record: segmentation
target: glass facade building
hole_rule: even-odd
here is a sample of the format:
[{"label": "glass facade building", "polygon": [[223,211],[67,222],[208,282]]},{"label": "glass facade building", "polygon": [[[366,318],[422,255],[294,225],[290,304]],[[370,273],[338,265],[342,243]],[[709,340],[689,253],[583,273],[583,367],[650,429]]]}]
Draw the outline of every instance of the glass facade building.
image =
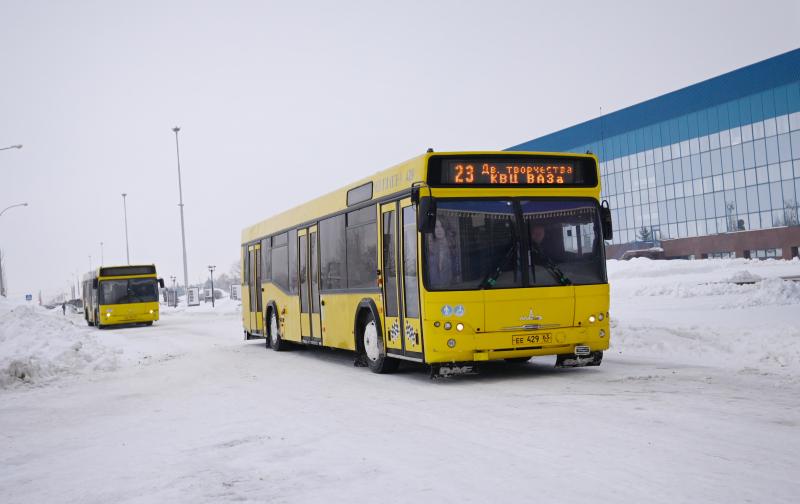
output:
[{"label": "glass facade building", "polygon": [[600,160],[603,196],[612,208],[615,234],[608,248],[612,257],[646,242],[658,241],[672,256],[731,257],[792,257],[800,244],[798,205],[800,201],[800,53],[798,49],[627,108],[515,146],[507,150],[593,152]]}]

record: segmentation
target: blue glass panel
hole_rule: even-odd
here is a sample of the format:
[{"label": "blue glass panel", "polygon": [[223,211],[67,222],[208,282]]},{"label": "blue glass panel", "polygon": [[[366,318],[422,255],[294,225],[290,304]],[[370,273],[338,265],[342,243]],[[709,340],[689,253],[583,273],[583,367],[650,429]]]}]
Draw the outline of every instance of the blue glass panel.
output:
[{"label": "blue glass panel", "polygon": [[678,119],[672,119],[669,121],[670,135],[670,143],[676,143],[680,141],[680,134],[679,130]]},{"label": "blue glass panel", "polygon": [[709,133],[714,133],[720,130],[719,118],[718,115],[719,107],[712,107],[707,109],[708,123]]},{"label": "blue glass panel", "polygon": [[694,138],[699,136],[698,125],[698,118],[697,113],[692,113],[687,116],[688,128],[688,138]]},{"label": "blue glass panel", "polygon": [[717,116],[719,119],[719,130],[722,131],[731,128],[731,116],[728,112],[728,104],[721,104],[717,109]]},{"label": "blue glass panel", "polygon": [[729,123],[729,128],[741,125],[740,116],[738,101],[733,101],[729,102],[727,107],[730,124]]},{"label": "blue glass panel", "polygon": [[698,131],[701,136],[707,135],[711,132],[709,131],[708,116],[708,109],[703,110],[698,112]]},{"label": "blue glass panel", "polygon": [[679,141],[687,140],[689,137],[688,121],[687,116],[682,116],[678,118],[679,128]]},{"label": "blue glass panel", "polygon": [[769,90],[761,93],[762,104],[763,110],[763,115],[765,119],[775,117],[776,114],[775,109],[775,98],[773,90]]},{"label": "blue glass panel", "polygon": [[763,114],[762,99],[760,94],[756,94],[751,96],[749,102],[750,102],[751,120],[750,122],[760,121],[764,118]]},{"label": "blue glass panel", "polygon": [[792,113],[800,110],[800,84],[795,83],[789,85],[787,91],[787,104],[788,106],[787,113]]},{"label": "blue glass panel", "polygon": [[671,138],[670,126],[668,121],[665,121],[661,123],[660,122],[659,127],[661,144],[662,146],[666,145],[670,145],[672,143]]},{"label": "blue glass panel", "polygon": [[788,113],[788,86],[783,86],[773,90],[774,92],[775,111],[775,115],[783,115]]},{"label": "blue glass panel", "polygon": [[738,100],[739,109],[740,117],[739,115],[740,125],[752,123],[752,120],[750,106],[750,100],[747,96]]}]

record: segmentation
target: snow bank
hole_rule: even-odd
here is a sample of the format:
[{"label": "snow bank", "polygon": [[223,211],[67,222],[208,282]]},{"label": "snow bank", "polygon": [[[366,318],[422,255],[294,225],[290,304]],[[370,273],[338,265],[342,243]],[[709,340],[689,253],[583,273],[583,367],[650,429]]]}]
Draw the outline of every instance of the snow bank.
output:
[{"label": "snow bank", "polygon": [[67,317],[63,316],[60,309],[49,311],[34,305],[26,304],[15,304],[5,301],[0,301],[0,388],[5,388],[20,383],[40,383],[60,375],[76,373],[85,370],[109,370],[117,368],[118,359],[117,352],[99,343],[88,327],[77,326]]},{"label": "snow bank", "polygon": [[784,371],[796,376],[800,369],[800,282],[783,279],[800,275],[800,261],[728,259],[685,261],[672,261],[638,258],[630,261],[609,261],[609,278],[612,294],[612,352],[629,357],[663,360],[685,364],[703,364],[732,368],[739,372],[754,370],[761,372]]}]

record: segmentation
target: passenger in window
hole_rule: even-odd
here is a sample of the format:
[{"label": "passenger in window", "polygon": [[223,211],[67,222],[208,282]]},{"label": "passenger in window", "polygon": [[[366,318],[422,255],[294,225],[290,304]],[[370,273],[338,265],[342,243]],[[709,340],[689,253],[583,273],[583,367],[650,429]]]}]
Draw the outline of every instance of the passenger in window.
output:
[{"label": "passenger in window", "polygon": [[544,225],[540,223],[531,223],[529,226],[529,232],[531,252],[531,260],[532,264],[537,264],[542,265],[547,264],[549,260],[544,250],[544,241],[546,234],[546,229]]},{"label": "passenger in window", "polygon": [[431,285],[435,287],[447,287],[457,280],[457,274],[458,270],[452,231],[448,229],[444,223],[442,218],[437,218],[435,226],[434,233],[428,236],[428,257],[430,262],[429,267]]}]

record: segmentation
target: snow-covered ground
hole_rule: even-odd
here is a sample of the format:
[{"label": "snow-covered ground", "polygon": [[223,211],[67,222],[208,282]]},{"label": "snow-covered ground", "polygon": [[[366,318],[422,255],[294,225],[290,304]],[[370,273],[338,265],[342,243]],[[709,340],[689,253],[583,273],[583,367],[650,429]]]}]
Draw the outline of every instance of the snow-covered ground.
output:
[{"label": "snow-covered ground", "polygon": [[272,353],[260,341],[243,342],[238,305],[230,300],[194,308],[162,309],[162,320],[152,327],[99,330],[86,327],[81,316],[0,301],[0,503],[63,502],[488,502],[797,502],[800,480],[800,283],[780,279],[800,275],[800,261],[654,261],[638,259],[608,264],[612,286],[612,345],[599,368],[554,369],[552,358],[537,359],[526,365],[490,365],[477,376],[431,381],[422,366],[405,366],[395,375],[376,375],[354,366],[352,353],[315,349]]}]

